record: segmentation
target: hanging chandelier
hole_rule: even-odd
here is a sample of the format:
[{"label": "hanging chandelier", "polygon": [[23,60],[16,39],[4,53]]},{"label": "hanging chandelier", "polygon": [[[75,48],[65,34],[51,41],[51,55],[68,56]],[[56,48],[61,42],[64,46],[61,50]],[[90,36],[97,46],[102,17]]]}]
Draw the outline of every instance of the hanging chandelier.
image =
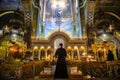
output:
[{"label": "hanging chandelier", "polygon": [[20,20],[16,19],[10,19],[8,25],[7,23],[4,27],[3,25],[3,35],[4,39],[12,41],[11,40],[13,41],[11,42],[21,41],[19,42],[23,41],[24,33],[24,31],[22,27],[24,26],[22,26],[23,24]]}]

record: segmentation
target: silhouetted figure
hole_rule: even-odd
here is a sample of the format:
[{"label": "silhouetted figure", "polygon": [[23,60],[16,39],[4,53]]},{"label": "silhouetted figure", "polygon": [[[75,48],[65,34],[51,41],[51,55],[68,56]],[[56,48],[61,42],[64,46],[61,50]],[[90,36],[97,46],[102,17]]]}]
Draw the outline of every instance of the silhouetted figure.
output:
[{"label": "silhouetted figure", "polygon": [[113,61],[114,60],[114,56],[111,50],[108,50],[107,61]]},{"label": "silhouetted figure", "polygon": [[67,51],[63,48],[63,44],[61,42],[59,45],[59,48],[56,50],[55,57],[58,58],[57,60],[55,73],[54,76],[54,78],[57,78],[62,79],[60,78],[64,79],[67,79],[68,78],[67,67],[65,59],[67,55],[66,52]]}]

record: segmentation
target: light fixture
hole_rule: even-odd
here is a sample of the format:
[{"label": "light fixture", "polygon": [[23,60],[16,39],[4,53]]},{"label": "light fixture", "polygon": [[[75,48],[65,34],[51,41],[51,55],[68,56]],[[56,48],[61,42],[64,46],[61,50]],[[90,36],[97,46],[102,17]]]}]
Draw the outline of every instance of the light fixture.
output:
[{"label": "light fixture", "polygon": [[[112,39],[115,32],[115,28],[114,30],[115,26],[115,25],[113,21],[112,21],[108,23],[106,22],[105,21],[103,25],[101,22],[102,28],[103,29],[98,30],[97,35],[98,39],[102,40],[103,41],[110,41]],[[108,24],[108,25],[107,26],[107,24]]]},{"label": "light fixture", "polygon": [[103,41],[110,41],[112,38],[113,34],[109,32],[105,32],[101,33],[98,37],[98,39],[99,39]]},{"label": "light fixture", "polygon": [[37,50],[39,48],[36,46],[35,45],[34,50]]}]

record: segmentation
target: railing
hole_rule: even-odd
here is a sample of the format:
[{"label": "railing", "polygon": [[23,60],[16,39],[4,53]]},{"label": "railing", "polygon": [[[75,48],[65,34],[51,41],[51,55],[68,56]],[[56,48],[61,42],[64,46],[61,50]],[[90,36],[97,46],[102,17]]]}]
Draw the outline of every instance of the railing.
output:
[{"label": "railing", "polygon": [[[40,76],[41,71],[43,71],[45,67],[51,67],[51,62],[49,61],[35,61],[37,62],[32,61],[34,62],[20,63],[19,65],[11,64],[0,64],[0,79],[7,78],[20,79],[33,78],[36,76]],[[74,61],[70,61],[68,65],[69,65],[69,68],[73,67],[77,67],[77,70],[82,72],[82,76],[90,75],[92,77],[97,77],[95,78],[99,77],[97,78],[102,77],[113,77],[113,76],[115,77],[120,76],[120,61],[116,61],[102,62],[90,62]]]},{"label": "railing", "polygon": [[39,75],[39,74],[44,68],[44,63],[46,62],[42,61],[35,61],[37,62],[32,62],[20,63],[19,65],[13,64],[1,64],[0,67],[0,79],[5,79],[3,78],[9,79],[13,78],[17,79],[21,79],[22,78],[23,79],[28,78],[32,78],[37,75]]}]

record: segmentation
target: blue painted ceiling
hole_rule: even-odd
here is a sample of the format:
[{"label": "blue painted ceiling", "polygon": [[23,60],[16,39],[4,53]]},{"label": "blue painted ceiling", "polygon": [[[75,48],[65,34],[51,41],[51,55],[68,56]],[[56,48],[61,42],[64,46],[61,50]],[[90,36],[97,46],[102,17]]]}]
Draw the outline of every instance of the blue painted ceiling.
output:
[{"label": "blue painted ceiling", "polygon": [[0,0],[0,10],[4,10],[15,9],[19,8],[19,9],[23,8],[23,6],[21,0]]}]

